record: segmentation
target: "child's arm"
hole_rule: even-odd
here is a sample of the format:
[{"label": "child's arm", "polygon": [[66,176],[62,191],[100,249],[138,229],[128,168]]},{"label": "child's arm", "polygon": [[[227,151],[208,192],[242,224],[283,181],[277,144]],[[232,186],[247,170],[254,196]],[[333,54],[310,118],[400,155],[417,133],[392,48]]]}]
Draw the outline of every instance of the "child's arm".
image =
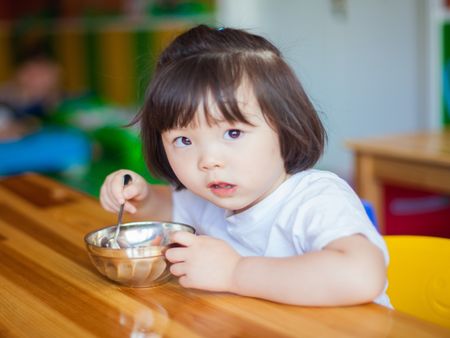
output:
[{"label": "child's arm", "polygon": [[[323,250],[289,258],[265,258],[255,257],[243,258],[237,266],[234,275],[234,292],[273,300],[285,303],[322,306],[347,305],[370,302],[380,294],[385,286],[386,270],[383,256],[381,251],[365,237],[361,235],[354,235],[333,241]],[[274,285],[278,285],[275,290]]]},{"label": "child's arm", "polygon": [[[172,193],[169,186],[157,185],[151,185],[147,183],[143,177],[129,170],[119,170],[109,175],[105,180],[100,191],[100,201],[104,209],[113,212],[118,212],[121,203],[125,203],[124,210],[134,215],[135,219],[158,220],[164,220],[169,221],[172,217]],[[123,175],[130,174],[133,180],[125,187],[123,187]]]},{"label": "child's arm", "polygon": [[365,303],[371,301],[383,291],[386,277],[384,259],[381,251],[362,235],[354,235],[335,240],[322,250],[298,256],[283,258],[251,257],[241,257],[230,247],[225,242],[208,237],[196,237],[190,234],[176,233],[175,240],[187,248],[177,248],[168,250],[166,255],[170,261],[179,263],[172,265],[171,271],[176,275],[181,276],[180,282],[183,286],[218,291],[228,291],[247,296],[251,296],[289,304],[316,306],[338,306]]}]

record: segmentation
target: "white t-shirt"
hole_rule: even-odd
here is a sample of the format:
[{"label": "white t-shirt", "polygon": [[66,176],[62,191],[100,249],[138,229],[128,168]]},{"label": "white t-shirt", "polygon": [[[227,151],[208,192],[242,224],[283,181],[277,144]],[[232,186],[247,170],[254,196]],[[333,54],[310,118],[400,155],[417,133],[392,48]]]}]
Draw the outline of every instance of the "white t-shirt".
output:
[{"label": "white t-shirt", "polygon": [[[389,259],[387,249],[383,239],[370,221],[358,196],[346,182],[331,172],[310,169],[291,176],[273,192],[257,204],[243,212],[236,214],[221,208],[187,190],[173,192],[173,221],[189,224],[195,227],[198,234],[207,235],[227,241],[239,254],[246,256],[288,257],[322,249],[331,242],[336,239],[355,234],[363,234],[382,251],[387,265]],[[391,307],[385,289],[374,302]]]}]

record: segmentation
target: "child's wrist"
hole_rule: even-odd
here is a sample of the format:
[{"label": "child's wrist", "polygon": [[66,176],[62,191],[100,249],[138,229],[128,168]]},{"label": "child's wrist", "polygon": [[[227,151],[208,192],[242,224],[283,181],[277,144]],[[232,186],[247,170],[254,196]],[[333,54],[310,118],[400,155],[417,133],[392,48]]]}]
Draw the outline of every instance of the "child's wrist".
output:
[{"label": "child's wrist", "polygon": [[240,282],[240,277],[242,273],[240,272],[242,269],[242,265],[245,264],[246,257],[240,256],[238,256],[238,258],[234,266],[234,268],[231,274],[229,292],[237,294],[240,294],[241,287],[240,286],[241,280]]}]

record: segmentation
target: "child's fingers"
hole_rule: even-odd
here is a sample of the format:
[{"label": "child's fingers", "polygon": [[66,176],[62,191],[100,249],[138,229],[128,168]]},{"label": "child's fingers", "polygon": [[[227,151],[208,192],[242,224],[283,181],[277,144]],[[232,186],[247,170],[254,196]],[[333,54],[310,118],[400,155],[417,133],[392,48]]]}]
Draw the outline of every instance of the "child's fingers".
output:
[{"label": "child's fingers", "polygon": [[101,189],[101,198],[109,198],[110,201],[114,204],[118,206],[120,203],[119,199],[121,198],[120,193],[117,197],[118,193],[114,190],[116,190],[115,186],[118,185],[117,180],[118,172],[114,172],[106,177]]},{"label": "child's fingers", "polygon": [[117,173],[113,173],[106,178],[100,190],[100,199],[101,203],[107,210],[112,211],[117,211],[122,201],[126,201],[125,200],[122,195],[122,193],[119,188],[117,192],[117,188],[115,188],[118,184]]},{"label": "child's fingers", "polygon": [[[121,204],[124,204],[124,210],[130,213],[134,213],[137,211],[135,206],[126,200],[133,200],[139,193],[139,184],[134,183],[141,181],[139,175],[127,170],[119,170],[107,176],[100,190],[100,201],[102,206],[107,210],[111,212],[118,212]],[[128,174],[132,176],[132,181],[128,183],[128,185],[124,187],[124,175]]]},{"label": "child's fingers", "polygon": [[172,265],[171,264],[170,271],[171,273],[176,276],[181,276],[185,275],[187,270],[186,263],[177,263]]},{"label": "child's fingers", "polygon": [[172,263],[180,262],[185,261],[185,256],[186,248],[180,248],[174,247],[176,248],[171,248],[166,251],[165,253],[165,257]]},{"label": "child's fingers", "polygon": [[136,207],[131,203],[130,202],[126,202],[124,206],[124,210],[128,212],[133,214],[134,213],[137,211]]},{"label": "child's fingers", "polygon": [[111,203],[110,202],[110,201],[104,199],[100,199],[100,202],[103,208],[108,211],[110,212],[114,212],[115,210],[115,206]]},{"label": "child's fingers", "polygon": [[121,204],[125,203],[124,191],[123,182],[123,175],[119,174],[113,177],[109,185],[112,197],[116,199],[119,204]]},{"label": "child's fingers", "polygon": [[178,279],[179,284],[183,287],[188,288],[193,288],[194,286],[194,282],[193,284],[192,280],[185,274]]},{"label": "child's fingers", "polygon": [[103,208],[108,211],[113,212],[115,212],[118,207],[117,204],[112,201],[110,195],[109,197],[108,188],[105,184],[101,187],[100,194],[100,202]]},{"label": "child's fingers", "polygon": [[129,183],[123,190],[123,197],[128,200],[131,199],[138,197],[139,194],[141,194],[142,188],[138,183]]},{"label": "child's fingers", "polygon": [[[116,212],[115,213],[119,211],[120,207],[121,206],[116,203],[115,203],[108,198],[106,198],[100,200],[101,204],[105,210],[112,212]],[[131,213],[135,213],[136,212],[136,208],[132,203],[128,202],[126,202],[124,206],[124,210],[127,212]]]},{"label": "child's fingers", "polygon": [[184,246],[190,246],[194,243],[196,239],[196,235],[193,234],[186,231],[178,231],[174,233],[173,233],[171,237],[172,241],[176,243],[180,244]]}]

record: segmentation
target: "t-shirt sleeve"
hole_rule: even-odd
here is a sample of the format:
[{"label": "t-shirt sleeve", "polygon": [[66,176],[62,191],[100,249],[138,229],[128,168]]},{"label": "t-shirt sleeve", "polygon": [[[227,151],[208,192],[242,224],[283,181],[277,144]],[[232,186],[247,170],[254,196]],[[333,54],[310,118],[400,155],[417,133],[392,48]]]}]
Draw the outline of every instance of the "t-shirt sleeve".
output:
[{"label": "t-shirt sleeve", "polygon": [[318,182],[319,187],[314,188],[317,193],[312,193],[306,201],[300,205],[296,212],[294,226],[294,234],[304,251],[317,251],[322,249],[331,242],[340,238],[357,234],[361,234],[366,237],[382,251],[387,265],[389,259],[387,249],[383,239],[368,217],[362,203],[357,195],[345,181],[325,180]]}]

